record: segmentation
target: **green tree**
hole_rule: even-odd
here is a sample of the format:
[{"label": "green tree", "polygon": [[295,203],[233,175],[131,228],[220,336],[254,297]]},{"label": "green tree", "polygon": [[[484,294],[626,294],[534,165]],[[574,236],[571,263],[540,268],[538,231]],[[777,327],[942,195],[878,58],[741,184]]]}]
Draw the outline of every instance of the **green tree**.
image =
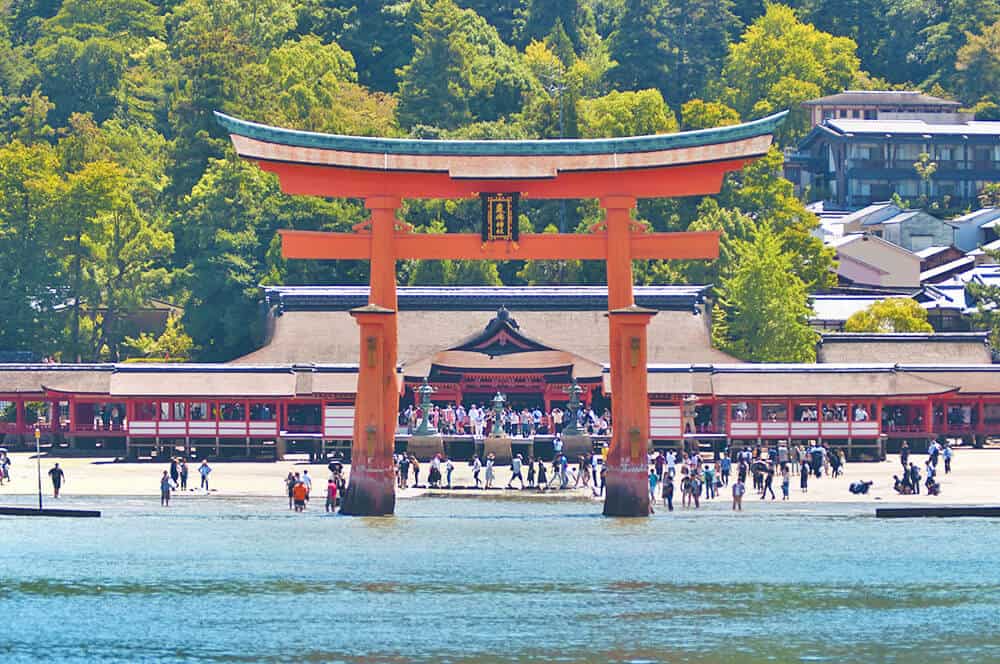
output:
[{"label": "green tree", "polygon": [[4,295],[0,300],[0,348],[29,349],[46,355],[56,350],[57,305],[62,304],[66,294],[56,253],[50,250],[60,241],[58,203],[63,188],[58,157],[54,149],[46,143],[27,145],[16,141],[0,147],[0,257],[4,278]]},{"label": "green tree", "polygon": [[661,89],[670,107],[677,108],[690,99],[703,94],[718,80],[730,43],[741,25],[734,13],[732,0],[686,0],[677,3],[678,9],[672,13],[667,30],[667,40],[671,46],[667,55],[666,67],[670,77],[670,85]]},{"label": "green tree", "polygon": [[194,345],[191,337],[185,332],[180,315],[169,315],[164,331],[158,337],[148,333],[140,333],[139,337],[126,337],[124,341],[128,356],[133,358],[170,360],[175,361],[185,361],[191,358]]},{"label": "green tree", "polygon": [[460,9],[452,0],[436,0],[422,12],[414,39],[415,49],[413,59],[397,72],[400,81],[398,115],[400,124],[408,130],[420,124],[451,130],[473,121],[488,121],[500,119],[520,110],[523,96],[531,86],[531,77],[515,51],[502,42],[494,29],[473,11]]},{"label": "green tree", "polygon": [[381,93],[371,94],[358,84],[353,57],[334,43],[324,44],[316,36],[306,36],[296,40],[290,40],[270,52],[264,62],[245,65],[237,74],[236,97],[226,108],[240,116],[264,119],[269,123],[304,130],[354,135],[392,136],[399,133],[395,123],[395,98]]},{"label": "green tree", "polygon": [[608,73],[609,81],[618,89],[631,90],[653,88],[663,91],[675,86],[676,81],[672,80],[669,68],[671,50],[677,46],[669,41],[668,32],[677,12],[668,0],[625,0],[624,10],[617,21],[615,29],[609,37],[609,53],[616,64]]},{"label": "green tree", "polygon": [[984,28],[981,34],[969,34],[965,45],[958,50],[955,65],[958,75],[958,81],[966,101],[974,102],[983,100],[995,103],[1000,102],[1000,20]]},{"label": "green tree", "polygon": [[982,207],[1000,207],[1000,183],[990,183],[985,184],[978,197],[979,202]]},{"label": "green tree", "polygon": [[526,0],[526,5],[523,11],[523,26],[519,32],[520,45],[526,45],[533,40],[544,40],[559,24],[569,38],[576,53],[583,53],[585,24],[593,18],[588,16],[587,8],[578,0],[560,0],[556,3],[549,0]]},{"label": "green tree", "polygon": [[577,111],[580,133],[585,138],[634,136],[676,132],[678,128],[676,118],[664,101],[659,91],[654,89],[648,89],[635,92],[620,92],[614,91],[600,98],[579,100]]},{"label": "green tree", "polygon": [[845,323],[845,332],[896,333],[923,332],[933,332],[933,328],[928,321],[927,311],[914,300],[907,297],[893,297],[874,303],[868,307],[851,315]]},{"label": "green tree", "polygon": [[[973,317],[973,322],[977,329],[984,329],[990,331],[989,339],[991,347],[996,348],[1000,347],[1000,287],[989,282],[978,282],[971,279],[966,285],[966,290],[969,301],[976,306],[976,312]],[[1000,251],[985,249],[988,256],[996,263],[1000,263]]]},{"label": "green tree", "polygon": [[425,0],[401,0],[389,2],[385,0],[301,0],[297,2],[298,20],[297,32],[301,35],[313,34],[338,44],[349,51],[356,61],[360,84],[375,91],[394,92],[399,84],[395,73],[413,59],[414,49],[413,39]]},{"label": "green tree", "polygon": [[727,177],[719,197],[720,207],[740,210],[757,220],[768,219],[779,236],[785,251],[794,256],[792,269],[810,290],[832,287],[836,284],[835,253],[833,249],[825,246],[813,233],[819,223],[818,218],[806,209],[802,201],[795,196],[793,184],[783,177],[783,153],[773,146],[768,154]]},{"label": "green tree", "polygon": [[793,140],[802,135],[808,126],[807,116],[798,106],[802,101],[845,89],[854,78],[859,66],[855,43],[849,38],[830,35],[800,21],[791,9],[783,5],[769,4],[765,13],[746,30],[740,41],[731,47],[722,72],[723,99],[743,117],[758,117],[781,110],[792,109],[792,117],[787,120],[780,131],[783,140]]},{"label": "green tree", "polygon": [[162,296],[170,284],[174,272],[167,267],[174,248],[173,237],[164,227],[161,220],[153,221],[144,217],[129,197],[123,196],[115,208],[99,216],[84,242],[90,260],[86,268],[89,289],[93,292],[90,304],[92,309],[99,306],[104,313],[95,336],[94,346],[84,354],[89,359],[109,359],[116,361],[122,359],[121,346],[125,340],[124,324],[129,314],[147,305],[151,298]]},{"label": "green tree", "polygon": [[741,121],[739,114],[733,109],[720,102],[705,101],[700,99],[692,99],[681,106],[681,128],[686,130],[706,129],[737,124]]},{"label": "green tree", "polygon": [[712,334],[714,343],[721,349],[745,360],[756,362],[814,362],[818,334],[809,327],[810,308],[806,286],[793,272],[793,256],[783,250],[780,238],[768,222],[760,223],[751,240],[737,240],[733,246],[736,258],[732,271],[724,275],[716,292]]}]

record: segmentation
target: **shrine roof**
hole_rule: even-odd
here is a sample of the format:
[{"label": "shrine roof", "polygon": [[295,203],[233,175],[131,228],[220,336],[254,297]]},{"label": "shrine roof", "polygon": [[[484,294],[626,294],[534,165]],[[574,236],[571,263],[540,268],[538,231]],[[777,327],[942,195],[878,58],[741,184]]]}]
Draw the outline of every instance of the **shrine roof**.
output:
[{"label": "shrine roof", "polygon": [[750,122],[722,127],[675,133],[615,138],[520,140],[444,140],[351,136],[304,131],[271,126],[240,119],[215,111],[217,122],[231,134],[269,143],[304,148],[373,154],[441,156],[521,156],[622,154],[659,151],[713,145],[743,140],[772,134],[785,117],[787,110]]},{"label": "shrine roof", "polygon": [[[460,286],[456,287],[436,286],[400,287],[397,296],[400,311],[495,311],[502,307],[515,308],[521,311],[552,311],[607,310],[607,286]],[[369,290],[368,286],[275,286],[264,288],[265,298],[269,305],[277,307],[279,311],[344,311],[367,303]],[[662,311],[672,310],[693,312],[702,301],[711,285],[665,285],[661,286],[636,286],[634,290],[636,303],[641,306]]]}]

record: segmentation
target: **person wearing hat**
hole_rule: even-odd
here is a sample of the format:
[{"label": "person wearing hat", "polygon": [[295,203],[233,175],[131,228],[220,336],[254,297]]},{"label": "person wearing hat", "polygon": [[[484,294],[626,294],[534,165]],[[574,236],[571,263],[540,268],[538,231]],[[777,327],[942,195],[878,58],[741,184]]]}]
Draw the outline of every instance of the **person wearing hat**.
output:
[{"label": "person wearing hat", "polygon": [[523,463],[521,454],[518,454],[512,458],[511,465],[512,474],[507,486],[506,489],[512,489],[513,482],[516,478],[520,483],[520,488],[524,490],[524,481],[522,475],[522,467]]}]

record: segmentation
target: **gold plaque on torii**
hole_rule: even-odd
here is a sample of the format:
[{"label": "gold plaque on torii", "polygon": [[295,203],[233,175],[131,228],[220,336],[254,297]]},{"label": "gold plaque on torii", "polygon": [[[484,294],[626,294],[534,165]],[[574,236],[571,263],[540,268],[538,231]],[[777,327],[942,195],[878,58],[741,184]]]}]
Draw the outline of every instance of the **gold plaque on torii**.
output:
[{"label": "gold plaque on torii", "polygon": [[483,242],[492,241],[518,241],[518,193],[482,193],[482,238]]}]

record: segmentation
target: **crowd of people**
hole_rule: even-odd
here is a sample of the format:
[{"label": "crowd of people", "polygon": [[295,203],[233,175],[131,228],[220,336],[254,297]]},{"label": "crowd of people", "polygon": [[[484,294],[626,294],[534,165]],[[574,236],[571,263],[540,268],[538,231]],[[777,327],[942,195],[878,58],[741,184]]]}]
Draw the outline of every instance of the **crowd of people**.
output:
[{"label": "crowd of people", "polygon": [[[486,404],[473,403],[466,408],[462,403],[448,403],[444,406],[433,405],[428,414],[428,421],[436,430],[446,435],[471,435],[477,439],[483,439],[492,429],[496,413]],[[501,414],[500,426],[507,436],[527,438],[537,435],[553,435],[561,433],[573,416],[571,411],[556,407],[546,411],[540,406],[518,405],[505,407]],[[610,435],[611,427],[611,415],[607,407],[599,412],[591,407],[583,406],[576,412],[578,430],[600,437]],[[418,404],[412,404],[400,413],[400,423],[411,434],[416,430],[424,415],[422,407]]]},{"label": "crowd of people", "polygon": [[[944,444],[932,439],[928,444],[924,475],[924,485],[927,495],[940,495],[941,486],[937,479],[937,469],[939,462],[943,460],[944,474],[950,474],[953,451],[949,444]],[[920,494],[921,481],[922,477],[919,467],[910,458],[911,452],[908,443],[904,441],[900,449],[901,475],[893,475],[893,485],[896,492],[901,495],[907,495]]]},{"label": "crowd of people", "polygon": [[[189,470],[185,459],[181,457],[171,457],[169,464],[169,470],[164,470],[160,480],[161,506],[169,506],[172,492],[179,490],[188,491]],[[209,476],[213,470],[207,461],[203,459],[198,469],[200,480],[199,488],[205,492],[209,492]]]}]

